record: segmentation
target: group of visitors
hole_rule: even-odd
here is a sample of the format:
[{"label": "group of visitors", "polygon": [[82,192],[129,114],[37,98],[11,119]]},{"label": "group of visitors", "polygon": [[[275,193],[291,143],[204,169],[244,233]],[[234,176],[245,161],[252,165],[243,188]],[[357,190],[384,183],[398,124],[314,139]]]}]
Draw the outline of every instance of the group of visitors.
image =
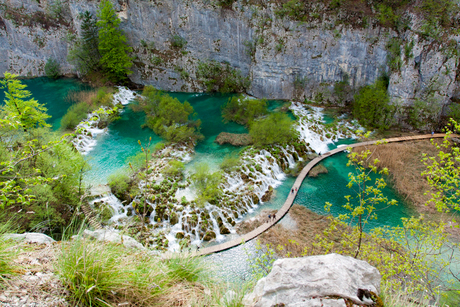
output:
[{"label": "group of visitors", "polygon": [[271,215],[273,214],[269,214],[268,217],[268,221],[266,222],[270,222],[273,218],[273,221],[276,221],[276,212],[275,214]]}]

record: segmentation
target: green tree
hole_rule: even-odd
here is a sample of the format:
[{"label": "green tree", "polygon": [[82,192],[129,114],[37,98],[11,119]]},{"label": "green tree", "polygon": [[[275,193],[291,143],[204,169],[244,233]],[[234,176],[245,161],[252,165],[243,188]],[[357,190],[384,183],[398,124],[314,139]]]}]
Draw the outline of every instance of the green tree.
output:
[{"label": "green tree", "polygon": [[[348,174],[349,181],[347,187],[354,190],[354,195],[345,196],[347,201],[343,207],[350,213],[342,214],[337,218],[342,222],[347,222],[351,225],[356,225],[351,232],[344,233],[342,236],[351,249],[355,249],[354,257],[358,259],[363,241],[364,229],[369,220],[377,219],[376,210],[376,206],[380,204],[385,204],[389,206],[398,204],[395,200],[390,200],[382,194],[382,189],[386,187],[386,183],[382,175],[388,175],[388,169],[384,168],[379,170],[378,165],[380,161],[376,159],[371,160],[372,152],[368,149],[361,151],[354,151],[349,147],[350,154],[348,156],[349,161],[346,166],[351,166],[355,169]],[[372,179],[371,176],[372,173],[380,175],[380,178]],[[328,212],[332,204],[327,203],[326,208]]]},{"label": "green tree", "polygon": [[192,118],[196,115],[192,106],[186,101],[182,103],[177,99],[157,91],[152,88],[147,88],[146,92],[147,96],[141,102],[139,106],[141,108],[146,112],[146,121],[145,125],[152,129],[157,134],[169,141],[178,143],[201,140],[202,136],[199,130],[201,124],[201,120],[195,120]]},{"label": "green tree", "polygon": [[128,75],[132,73],[129,69],[132,65],[132,59],[127,54],[133,50],[126,42],[126,38],[119,26],[121,21],[117,16],[110,1],[106,0],[102,0],[99,7],[97,25],[99,28],[99,43],[98,48],[101,55],[101,59],[100,62],[103,70],[112,81],[116,82],[125,81]]},{"label": "green tree", "polygon": [[383,78],[379,78],[375,84],[366,86],[360,89],[354,98],[355,100],[353,104],[353,116],[358,119],[359,123],[364,126],[372,128],[376,128],[381,130],[388,129],[392,124],[395,107],[390,104],[390,99],[387,93],[387,87],[386,82]]},{"label": "green tree", "polygon": [[50,58],[45,65],[45,73],[49,78],[56,79],[59,77],[60,71],[60,64],[54,59]]},{"label": "green tree", "polygon": [[290,119],[288,115],[283,113],[272,113],[266,118],[259,120],[253,122],[250,127],[249,132],[251,136],[255,146],[261,147],[266,145],[277,144],[285,144],[292,140],[296,138],[298,134],[294,127],[294,121]]},{"label": "green tree", "polygon": [[93,16],[89,11],[80,14],[78,18],[82,20],[81,28],[81,37],[75,41],[73,47],[69,52],[68,59],[69,62],[76,66],[77,70],[83,75],[100,70],[99,63],[101,57],[98,48],[99,43],[98,34],[98,29],[95,18]]},{"label": "green tree", "polygon": [[267,101],[263,98],[262,100],[245,98],[242,96],[235,96],[230,98],[229,98],[228,102],[222,107],[222,116],[225,121],[234,121],[240,124],[245,125],[250,124],[255,118],[259,117],[268,113],[267,108]]},{"label": "green tree", "polygon": [[4,79],[0,80],[1,88],[6,89],[5,94],[6,99],[4,100],[5,104],[1,109],[4,114],[12,121],[17,121],[22,126],[25,131],[32,128],[39,126],[45,127],[50,126],[46,123],[46,119],[50,117],[46,112],[48,110],[41,104],[39,104],[37,100],[30,98],[31,94],[28,90],[25,90],[26,86],[16,79],[16,75],[5,72]]}]

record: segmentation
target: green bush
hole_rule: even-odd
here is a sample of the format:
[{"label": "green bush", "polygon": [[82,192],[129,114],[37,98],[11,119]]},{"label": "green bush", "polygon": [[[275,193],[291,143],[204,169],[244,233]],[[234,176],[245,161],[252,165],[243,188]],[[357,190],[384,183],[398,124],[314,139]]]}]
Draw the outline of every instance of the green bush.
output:
[{"label": "green bush", "polygon": [[182,37],[178,35],[174,35],[171,39],[171,46],[175,48],[181,49],[185,47],[187,43],[187,41]]},{"label": "green bush", "polygon": [[388,42],[386,46],[388,52],[387,57],[387,61],[388,65],[392,71],[399,71],[401,67],[402,63],[401,56],[401,50],[402,40],[398,38],[391,38]]},{"label": "green bush", "polygon": [[184,169],[185,168],[184,163],[181,162],[176,160],[172,160],[168,162],[168,166],[163,172],[164,174],[168,176],[173,177],[180,175]]},{"label": "green bush", "polygon": [[235,96],[230,98],[227,102],[222,108],[222,117],[227,121],[233,121],[240,124],[245,125],[251,122],[256,118],[261,116],[267,114],[267,101],[264,99],[261,100],[257,99],[244,98],[243,96]]},{"label": "green bush", "polygon": [[273,144],[285,144],[293,140],[298,136],[298,132],[295,130],[294,125],[295,122],[286,114],[282,113],[272,113],[266,118],[259,120],[253,122],[250,127],[249,132],[251,136],[255,146],[260,147]]},{"label": "green bush", "polygon": [[[199,132],[199,128],[201,124],[201,120],[193,120],[194,110],[192,106],[186,101],[182,103],[176,98],[174,98],[166,94],[158,96],[158,100],[154,99],[147,101],[143,108],[146,112],[146,121],[145,125],[150,128],[156,133],[168,141],[177,143],[200,140],[204,137]],[[150,109],[152,113],[147,113]]]},{"label": "green bush", "polygon": [[61,122],[61,129],[64,130],[68,129],[70,130],[74,129],[77,125],[87,117],[88,113],[92,112],[94,110],[91,106],[84,102],[80,102],[71,106],[67,111],[67,113],[62,117]]},{"label": "green bush", "polygon": [[436,127],[441,110],[441,105],[433,101],[427,101],[419,99],[416,99],[413,104],[413,106],[409,109],[408,116],[408,121],[414,128],[419,129],[424,128],[430,130]]},{"label": "green bush", "polygon": [[45,73],[48,78],[56,79],[59,77],[60,73],[60,64],[55,60],[51,58],[50,58],[45,65]]},{"label": "green bush", "polygon": [[354,97],[353,110],[352,112],[354,117],[357,118],[360,124],[366,127],[372,128],[376,128],[381,130],[388,129],[391,125],[393,121],[393,116],[396,108],[390,104],[390,99],[387,90],[386,80],[383,78],[379,78],[375,84],[362,87]]},{"label": "green bush", "polygon": [[244,92],[250,85],[250,78],[242,76],[241,71],[231,67],[228,63],[222,64],[214,61],[200,62],[197,69],[197,76],[199,80],[206,88],[208,92],[218,91],[222,93],[239,92]]},{"label": "green bush", "polygon": [[222,193],[222,192],[219,186],[222,181],[222,175],[220,171],[215,172],[211,172],[209,165],[205,163],[201,163],[196,166],[195,172],[192,176],[193,184],[197,190],[198,197],[196,201],[199,206],[204,206],[205,202],[216,200]]},{"label": "green bush", "polygon": [[236,169],[241,163],[241,162],[238,155],[226,155],[220,165],[220,169],[221,169],[225,172],[230,172]]},{"label": "green bush", "polygon": [[[7,239],[4,235],[8,233],[14,233],[12,220],[8,220],[5,222],[0,224],[0,289],[3,288],[3,284],[5,283],[6,279],[13,275],[18,271],[13,261],[16,257],[18,253],[17,241],[11,239]],[[4,215],[2,219],[6,218]]]},{"label": "green bush", "polygon": [[130,178],[127,174],[123,173],[117,173],[110,175],[108,179],[108,184],[111,189],[112,193],[117,197],[121,199],[125,199],[128,192],[130,180]]}]

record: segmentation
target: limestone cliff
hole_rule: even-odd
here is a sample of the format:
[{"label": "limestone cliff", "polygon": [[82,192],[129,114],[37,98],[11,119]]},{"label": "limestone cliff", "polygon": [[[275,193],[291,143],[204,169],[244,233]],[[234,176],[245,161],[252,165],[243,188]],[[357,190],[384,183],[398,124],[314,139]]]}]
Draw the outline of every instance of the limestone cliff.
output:
[{"label": "limestone cliff", "polygon": [[[242,74],[251,78],[252,82],[247,92],[257,97],[292,99],[315,99],[327,102],[336,82],[343,81],[346,75],[350,85],[357,86],[372,83],[384,70],[390,74],[389,92],[394,102],[403,105],[411,105],[414,99],[430,97],[433,103],[449,104],[453,96],[457,95],[459,63],[458,56],[448,51],[458,49],[459,36],[446,37],[443,44],[423,37],[414,30],[397,33],[392,30],[372,24],[366,27],[346,26],[332,20],[301,23],[276,16],[275,4],[268,4],[263,7],[234,3],[232,8],[222,8],[207,0],[199,1],[180,0],[148,1],[119,0],[114,2],[130,45],[134,48],[134,61],[132,81],[142,84],[151,84],[161,89],[175,91],[199,91],[204,89],[196,77],[196,70],[200,61],[215,60],[241,70]],[[39,76],[44,74],[44,65],[49,58],[59,60],[62,74],[74,73],[72,66],[66,60],[71,36],[78,33],[80,26],[78,14],[86,10],[96,13],[98,1],[69,0],[61,3],[58,17],[55,12],[55,2],[47,0],[2,0],[0,11],[0,73],[7,71],[25,76]],[[387,42],[394,37],[411,46],[409,52],[401,52],[400,67],[396,70],[390,70],[387,64]],[[187,44],[182,48],[174,48],[171,42],[174,36],[184,38]],[[416,16],[412,16],[410,30],[422,27]]]}]

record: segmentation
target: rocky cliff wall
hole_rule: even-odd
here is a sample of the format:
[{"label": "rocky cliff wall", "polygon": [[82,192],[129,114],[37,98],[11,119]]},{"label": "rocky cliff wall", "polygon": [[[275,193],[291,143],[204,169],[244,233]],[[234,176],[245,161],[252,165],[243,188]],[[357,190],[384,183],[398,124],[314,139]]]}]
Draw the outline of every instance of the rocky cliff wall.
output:
[{"label": "rocky cliff wall", "polygon": [[[173,0],[163,1],[120,0],[114,3],[130,44],[134,49],[134,59],[133,74],[129,77],[136,83],[153,85],[164,90],[177,91],[199,91],[204,89],[197,79],[195,72],[200,61],[212,60],[228,63],[250,77],[252,81],[248,93],[258,97],[289,99],[313,99],[327,101],[335,83],[344,80],[346,75],[350,85],[355,86],[373,83],[382,72],[390,73],[389,92],[396,104],[409,105],[417,98],[429,98],[435,103],[447,105],[458,87],[458,56],[448,52],[447,44],[436,43],[429,39],[422,39],[416,31],[407,31],[399,36],[400,41],[413,42],[413,46],[406,56],[402,50],[400,68],[392,71],[387,67],[387,47],[388,39],[398,36],[394,31],[376,26],[361,28],[334,24],[334,20],[301,23],[275,17],[275,8],[269,5],[265,7],[233,5],[233,9],[217,7],[208,1]],[[66,37],[79,32],[80,22],[77,15],[86,10],[96,13],[98,2],[73,0],[63,2],[61,10],[63,18],[52,18],[53,2],[42,0],[2,0],[0,14],[0,73],[8,71],[25,76],[39,76],[44,74],[44,66],[49,57],[60,61],[62,73],[66,74],[74,72],[72,67],[66,60],[69,47]],[[170,42],[174,36],[183,38],[187,42],[184,48],[174,48]],[[454,44],[456,49],[460,37],[450,37],[443,40]],[[419,27],[415,15],[411,29]]]}]

